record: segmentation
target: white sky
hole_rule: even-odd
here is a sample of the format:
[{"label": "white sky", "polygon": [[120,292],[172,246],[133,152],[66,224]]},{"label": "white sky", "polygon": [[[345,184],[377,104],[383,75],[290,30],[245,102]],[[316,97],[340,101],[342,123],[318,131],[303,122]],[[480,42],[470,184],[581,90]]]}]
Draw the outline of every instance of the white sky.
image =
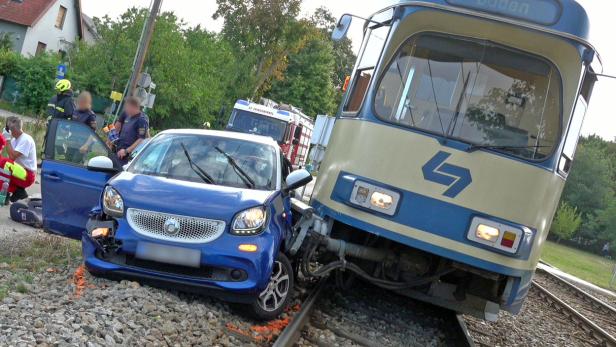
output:
[{"label": "white sky", "polygon": [[[591,41],[597,48],[602,56],[604,63],[604,73],[616,75],[616,45],[614,37],[616,30],[613,15],[616,11],[616,1],[610,0],[577,0],[588,10],[591,20]],[[613,100],[616,96],[616,80],[603,79],[597,84],[586,119],[583,134],[597,134],[608,140],[616,140],[616,113]],[[200,24],[209,30],[220,31],[222,24],[221,20],[215,21],[211,18],[216,9],[216,0],[168,0],[163,3],[163,11],[174,11],[178,17],[183,19],[190,25]],[[398,1],[392,0],[375,1],[371,0],[303,0],[302,12],[307,15],[320,6],[326,6],[337,17],[347,12],[362,16],[366,16],[388,5]],[[131,6],[148,7],[151,0],[82,0],[83,11],[90,16],[100,17],[107,14],[114,18]],[[354,41],[355,46],[359,46],[361,39],[361,25],[356,22],[352,27],[349,35]]]}]

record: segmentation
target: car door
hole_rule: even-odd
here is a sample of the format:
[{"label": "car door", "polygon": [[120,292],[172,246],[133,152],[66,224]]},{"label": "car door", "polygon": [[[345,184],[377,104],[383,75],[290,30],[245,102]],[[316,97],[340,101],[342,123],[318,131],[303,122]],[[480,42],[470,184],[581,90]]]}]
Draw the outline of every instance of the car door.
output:
[{"label": "car door", "polygon": [[45,231],[72,238],[80,239],[86,224],[90,210],[98,204],[105,184],[115,173],[111,172],[95,172],[87,169],[87,160],[97,156],[108,156],[114,163],[114,167],[120,171],[121,166],[114,155],[90,127],[82,123],[61,119],[53,119],[49,125],[46,140],[41,171],[41,188],[43,208],[43,226]]}]

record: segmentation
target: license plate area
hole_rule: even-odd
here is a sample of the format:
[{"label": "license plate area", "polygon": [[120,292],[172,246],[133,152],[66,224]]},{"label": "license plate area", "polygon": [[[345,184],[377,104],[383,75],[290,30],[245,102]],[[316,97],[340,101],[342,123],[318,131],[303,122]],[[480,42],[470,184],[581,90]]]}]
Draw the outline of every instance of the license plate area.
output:
[{"label": "license plate area", "polygon": [[201,252],[198,250],[181,247],[157,244],[146,242],[138,242],[135,257],[139,259],[152,261],[156,262],[183,266],[195,268],[200,268]]}]

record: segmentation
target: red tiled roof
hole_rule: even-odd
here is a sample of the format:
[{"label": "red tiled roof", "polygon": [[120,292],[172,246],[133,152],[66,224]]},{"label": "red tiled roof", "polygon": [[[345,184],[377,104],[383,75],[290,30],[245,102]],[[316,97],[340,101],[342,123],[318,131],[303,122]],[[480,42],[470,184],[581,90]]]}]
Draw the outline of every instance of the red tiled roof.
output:
[{"label": "red tiled roof", "polygon": [[0,0],[0,20],[28,26],[34,25],[47,11],[57,0]]}]

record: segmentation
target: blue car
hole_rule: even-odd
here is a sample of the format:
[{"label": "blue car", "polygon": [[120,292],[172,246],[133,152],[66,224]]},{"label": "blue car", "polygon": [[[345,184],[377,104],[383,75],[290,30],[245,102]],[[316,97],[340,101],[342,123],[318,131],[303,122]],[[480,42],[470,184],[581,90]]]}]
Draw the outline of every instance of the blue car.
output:
[{"label": "blue car", "polygon": [[262,319],[273,319],[284,309],[291,297],[294,281],[291,264],[284,251],[292,231],[290,200],[291,191],[308,183],[313,177],[305,170],[291,171],[291,166],[284,158],[277,143],[272,138],[229,132],[198,130],[171,130],[162,132],[150,140],[129,164],[123,167],[96,134],[86,125],[66,120],[54,120],[49,128],[41,174],[44,222],[44,229],[49,232],[81,240],[85,265],[93,275],[119,279],[132,279],[158,286],[209,294],[231,301],[248,304],[255,317]]}]

